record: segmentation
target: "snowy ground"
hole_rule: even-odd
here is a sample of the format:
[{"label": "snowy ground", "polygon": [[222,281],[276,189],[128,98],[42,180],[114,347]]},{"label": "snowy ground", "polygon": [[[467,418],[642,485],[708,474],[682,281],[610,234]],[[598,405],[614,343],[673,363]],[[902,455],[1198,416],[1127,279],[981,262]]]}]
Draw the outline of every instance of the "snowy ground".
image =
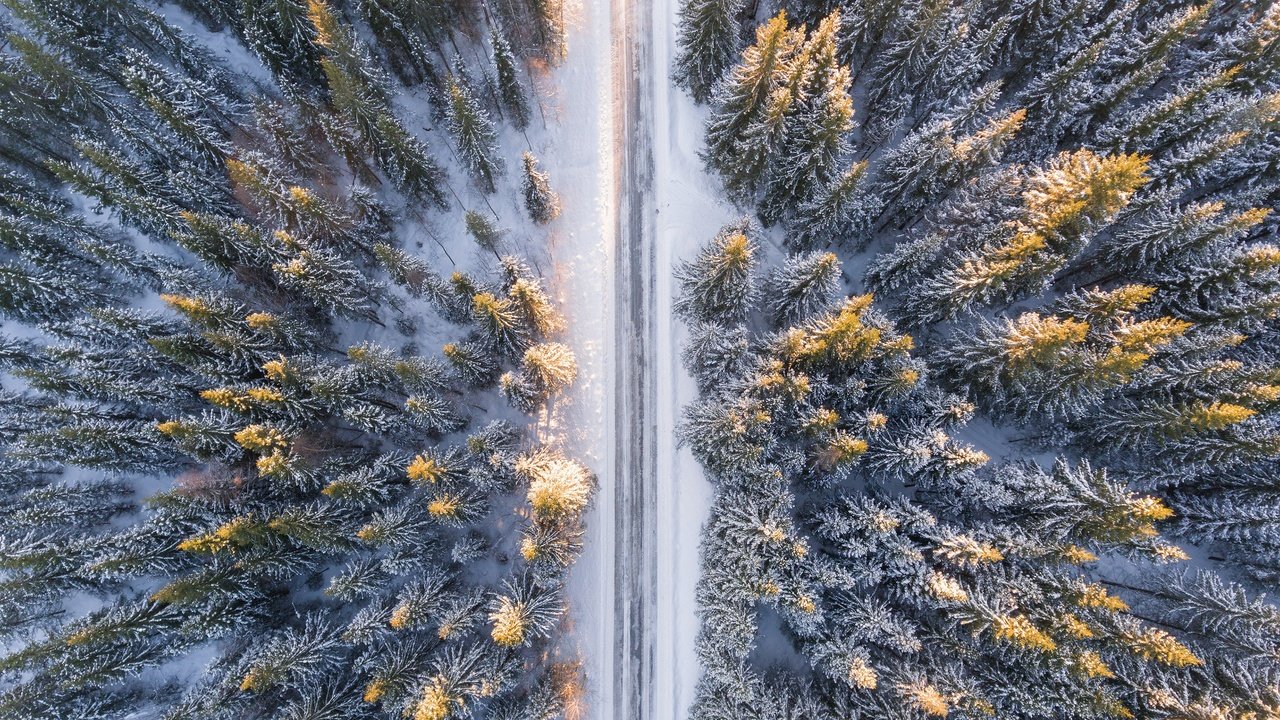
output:
[{"label": "snowy ground", "polygon": [[672,315],[672,269],[739,214],[719,197],[718,183],[705,173],[698,155],[705,112],[668,80],[675,52],[678,0],[653,0],[651,33],[653,52],[651,71],[655,90],[652,133],[655,225],[655,341],[652,359],[658,379],[656,405],[656,550],[658,589],[655,612],[656,633],[653,718],[686,718],[699,672],[693,646],[698,627],[694,589],[699,573],[698,543],[712,500],[712,489],[689,450],[676,448],[675,430],[681,408],[696,398],[696,386],[679,362],[680,347],[687,330]]},{"label": "snowy ground", "polygon": [[597,474],[601,483],[595,503],[587,517],[584,553],[570,572],[571,615],[560,651],[566,660],[582,660],[587,680],[586,718],[607,718],[613,704],[614,592],[614,495],[611,438],[615,437],[610,410],[612,386],[613,277],[612,272],[616,204],[611,62],[610,9],[608,3],[588,0],[569,6],[568,51],[565,61],[539,84],[539,98],[547,120],[546,146],[535,148],[562,199],[563,213],[550,227],[550,253],[553,263],[551,287],[568,321],[566,340],[577,356],[580,374],[570,394],[557,402],[558,432],[570,451]]}]

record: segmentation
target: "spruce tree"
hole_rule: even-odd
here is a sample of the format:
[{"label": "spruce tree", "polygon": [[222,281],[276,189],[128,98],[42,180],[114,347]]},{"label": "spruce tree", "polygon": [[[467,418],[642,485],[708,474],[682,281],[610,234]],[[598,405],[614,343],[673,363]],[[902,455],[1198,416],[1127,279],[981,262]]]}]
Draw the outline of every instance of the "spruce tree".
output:
[{"label": "spruce tree", "polygon": [[525,96],[525,92],[520,82],[516,60],[510,45],[499,28],[494,28],[490,34],[491,54],[497,78],[498,93],[504,109],[509,116],[511,124],[518,130],[523,130],[529,125],[529,106]]},{"label": "spruce tree", "polygon": [[836,34],[841,22],[839,12],[833,12],[819,24],[798,52],[794,67],[788,69],[787,84],[794,97],[782,123],[776,166],[770,168],[759,207],[760,217],[769,224],[793,213],[795,206],[816,194],[835,179],[839,159],[848,152],[847,135],[852,128],[853,106],[849,93],[851,78],[849,69],[840,64],[837,57]]},{"label": "spruce tree", "polygon": [[707,123],[705,148],[702,156],[709,166],[722,175],[731,193],[740,196],[750,195],[761,180],[760,154],[765,148],[757,147],[753,151],[746,144],[747,138],[754,134],[758,143],[763,130],[767,135],[772,107],[786,102],[786,95],[774,95],[775,87],[785,75],[788,64],[803,39],[800,33],[788,29],[786,15],[784,11],[756,29],[755,43],[744,51],[742,63],[735,66],[716,94]]},{"label": "spruce tree", "polygon": [[676,278],[682,288],[675,305],[676,312],[691,320],[736,322],[745,318],[755,292],[753,274],[756,246],[750,236],[754,232],[748,219],[724,227],[710,245],[703,249],[696,258],[677,269]]},{"label": "spruce tree", "polygon": [[502,163],[496,156],[495,133],[492,123],[464,77],[458,76],[455,72],[446,82],[449,128],[464,164],[478,187],[485,193],[495,192],[495,180],[502,172]]},{"label": "spruce tree", "polygon": [[815,252],[793,257],[784,265],[776,270],[766,282],[765,295],[769,300],[778,323],[782,325],[800,322],[829,307],[837,297],[840,287],[840,264],[835,254]]},{"label": "spruce tree", "polygon": [[738,17],[742,4],[736,0],[688,0],[681,5],[679,12],[679,52],[675,58],[672,76],[675,83],[687,90],[697,102],[706,102],[739,53],[740,46]]},{"label": "spruce tree", "polygon": [[548,174],[538,169],[538,159],[530,152],[526,151],[522,156],[522,189],[525,207],[531,219],[540,224],[548,223],[557,217],[560,211],[559,199],[556,193],[550,187]]}]

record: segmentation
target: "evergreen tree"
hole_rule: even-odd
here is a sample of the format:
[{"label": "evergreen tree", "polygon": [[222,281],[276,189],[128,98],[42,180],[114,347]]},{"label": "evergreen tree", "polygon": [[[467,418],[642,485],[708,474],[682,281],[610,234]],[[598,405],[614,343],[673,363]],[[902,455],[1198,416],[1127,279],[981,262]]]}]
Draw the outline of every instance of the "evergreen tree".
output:
[{"label": "evergreen tree", "polygon": [[529,125],[529,107],[519,78],[515,57],[509,44],[500,29],[493,29],[490,34],[491,53],[497,78],[498,91],[502,104],[509,116],[511,124],[518,130],[523,130]]},{"label": "evergreen tree", "polygon": [[868,219],[867,209],[873,205],[874,197],[870,196],[865,182],[867,161],[860,161],[853,164],[824,187],[816,189],[809,199],[800,204],[791,224],[793,234],[789,239],[792,244],[800,248],[812,247],[819,241],[825,241],[829,247],[833,243],[842,245],[859,236]]},{"label": "evergreen tree", "polygon": [[834,12],[818,25],[799,51],[794,67],[788,69],[788,87],[793,96],[792,103],[782,124],[777,166],[770,169],[759,208],[761,218],[768,224],[791,214],[792,208],[827,187],[836,177],[838,160],[848,152],[847,135],[852,128],[853,106],[849,93],[851,81],[850,70],[837,62],[836,33],[840,25],[840,13]]},{"label": "evergreen tree", "polygon": [[313,43],[314,29],[308,18],[308,6],[297,0],[248,0],[242,10],[243,34],[247,44],[274,74],[289,80],[314,83],[318,75],[318,59]]},{"label": "evergreen tree", "polygon": [[785,325],[803,321],[831,306],[838,295],[840,287],[840,263],[833,253],[814,252],[795,256],[771,275],[766,284],[765,293],[780,325]]},{"label": "evergreen tree", "polygon": [[494,598],[489,616],[492,627],[491,637],[496,644],[503,647],[517,647],[529,644],[537,639],[548,635],[561,610],[561,601],[558,587],[540,588],[527,577],[514,582],[507,581],[504,593]]},{"label": "evergreen tree", "polygon": [[677,312],[692,320],[733,322],[742,320],[747,314],[748,304],[754,295],[754,282],[752,278],[756,247],[749,235],[753,233],[750,221],[743,220],[723,228],[709,246],[703,249],[696,258],[677,269],[676,278],[682,289],[674,307]]},{"label": "evergreen tree", "polygon": [[560,212],[559,199],[557,195],[550,187],[548,174],[538,169],[538,159],[531,153],[526,151],[522,156],[522,191],[526,209],[531,219],[540,224],[545,224],[556,218]]},{"label": "evergreen tree", "polygon": [[485,193],[495,192],[495,180],[502,172],[502,163],[495,156],[497,151],[495,145],[496,135],[492,124],[486,112],[474,95],[466,79],[455,73],[449,77],[446,83],[449,128],[464,163],[478,187]]},{"label": "evergreen tree", "polygon": [[739,53],[739,35],[738,16],[741,11],[741,3],[734,0],[690,0],[681,4],[679,12],[679,52],[675,58],[672,76],[674,82],[688,91],[697,102],[706,102]]},{"label": "evergreen tree", "polygon": [[755,43],[744,51],[743,61],[734,68],[717,92],[707,124],[704,161],[723,177],[731,194],[742,197],[752,194],[761,180],[762,165],[770,149],[768,145],[782,108],[790,102],[789,89],[774,90],[786,76],[787,67],[802,41],[802,33],[788,29],[786,13],[780,13],[756,30]]},{"label": "evergreen tree", "polygon": [[468,210],[465,215],[465,219],[467,231],[481,248],[497,254],[498,246],[502,239],[503,233],[488,217],[476,211]]}]

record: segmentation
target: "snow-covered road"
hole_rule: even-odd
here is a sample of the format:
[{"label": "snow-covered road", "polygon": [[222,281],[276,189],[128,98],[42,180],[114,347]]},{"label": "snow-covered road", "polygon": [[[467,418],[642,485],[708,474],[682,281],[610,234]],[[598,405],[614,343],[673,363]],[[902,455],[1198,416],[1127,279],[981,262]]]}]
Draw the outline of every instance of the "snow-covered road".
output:
[{"label": "snow-covered road", "polygon": [[588,717],[604,720],[676,720],[686,717],[697,679],[695,591],[699,534],[711,500],[711,490],[689,452],[677,450],[675,431],[680,408],[694,397],[695,387],[677,358],[684,329],[671,317],[672,268],[734,216],[734,211],[716,198],[715,183],[703,173],[697,155],[703,112],[668,82],[675,47],[677,0],[584,0],[571,10],[567,61],[552,73],[554,117],[542,155],[564,200],[564,215],[555,223],[552,256],[556,263],[556,287],[570,320],[570,341],[580,360],[580,379],[563,415],[575,450],[600,475],[601,487],[588,521],[587,548],[569,579],[575,616],[566,649],[583,660],[588,679]]}]

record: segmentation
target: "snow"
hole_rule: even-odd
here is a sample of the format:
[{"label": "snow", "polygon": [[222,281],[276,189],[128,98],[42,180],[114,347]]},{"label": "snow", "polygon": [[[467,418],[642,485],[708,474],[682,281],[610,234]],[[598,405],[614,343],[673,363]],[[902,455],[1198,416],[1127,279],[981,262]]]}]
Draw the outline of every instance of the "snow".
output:
[{"label": "snow", "polygon": [[688,334],[685,326],[674,318],[671,307],[675,291],[672,279],[674,267],[691,256],[726,223],[742,215],[722,200],[718,182],[705,173],[697,152],[701,144],[705,112],[669,80],[676,44],[678,0],[652,0],[652,60],[650,69],[654,76],[653,138],[655,234],[655,355],[657,387],[656,549],[658,588],[655,612],[654,718],[687,718],[699,673],[694,644],[698,629],[695,589],[700,570],[698,551],[702,527],[708,517],[714,492],[689,450],[677,447],[675,433],[682,407],[696,399],[697,387],[679,361],[679,351]]},{"label": "snow", "polygon": [[565,60],[540,87],[539,100],[547,117],[546,139],[534,147],[561,201],[562,215],[549,226],[549,252],[552,260],[551,289],[569,324],[564,340],[576,354],[580,373],[572,391],[557,401],[541,434],[544,440],[558,441],[599,476],[600,483],[593,509],[587,514],[584,552],[569,574],[570,618],[559,647],[566,660],[581,660],[586,678],[587,717],[604,717],[613,704],[614,599],[613,482],[607,471],[611,466],[612,413],[610,407],[613,354],[613,322],[612,231],[615,225],[616,197],[612,182],[615,170],[609,6],[601,3],[576,3],[568,7],[568,52]]}]

